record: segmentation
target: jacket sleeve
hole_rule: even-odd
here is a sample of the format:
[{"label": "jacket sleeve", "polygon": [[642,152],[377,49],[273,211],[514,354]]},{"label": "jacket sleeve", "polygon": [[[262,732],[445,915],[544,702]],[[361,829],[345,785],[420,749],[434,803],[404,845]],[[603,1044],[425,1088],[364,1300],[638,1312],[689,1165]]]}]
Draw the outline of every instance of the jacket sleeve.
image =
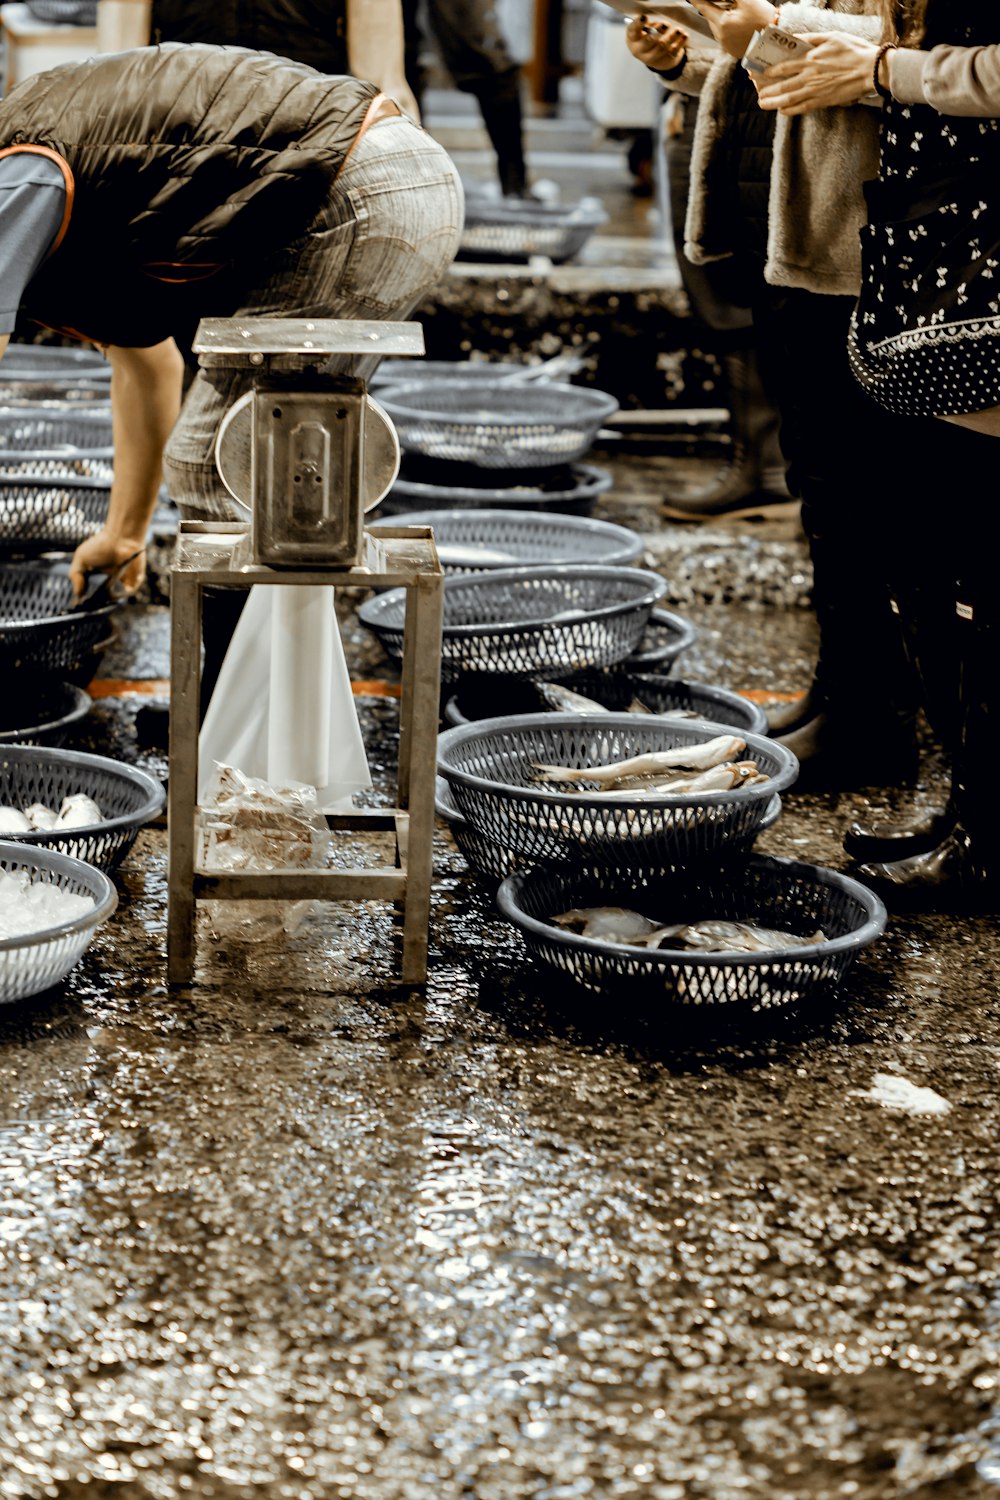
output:
[{"label": "jacket sleeve", "polygon": [[939,46],[927,51],[903,50],[893,53],[890,66],[891,89],[894,97],[902,103],[926,103],[943,115],[994,117],[1000,114],[1000,44],[977,47]]},{"label": "jacket sleeve", "polygon": [[872,40],[880,39],[882,31],[881,17],[875,15],[852,13],[789,0],[780,6],[780,24],[783,29],[798,33],[845,31]]}]

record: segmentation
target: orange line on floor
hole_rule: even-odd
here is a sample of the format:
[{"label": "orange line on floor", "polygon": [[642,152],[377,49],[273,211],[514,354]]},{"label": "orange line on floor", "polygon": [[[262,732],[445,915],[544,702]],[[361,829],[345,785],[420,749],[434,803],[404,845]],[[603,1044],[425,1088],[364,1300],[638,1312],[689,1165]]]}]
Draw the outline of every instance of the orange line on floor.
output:
[{"label": "orange line on floor", "polygon": [[[95,679],[88,686],[87,691],[93,699],[122,697],[131,695],[169,697],[170,683],[168,679]],[[401,697],[401,686],[374,680],[352,682],[352,691],[355,696],[381,696],[395,698]]]},{"label": "orange line on floor", "polygon": [[740,695],[755,703],[772,702],[789,703],[804,700],[806,696],[805,691],[793,692],[778,692],[770,690],[754,689],[738,690]]}]

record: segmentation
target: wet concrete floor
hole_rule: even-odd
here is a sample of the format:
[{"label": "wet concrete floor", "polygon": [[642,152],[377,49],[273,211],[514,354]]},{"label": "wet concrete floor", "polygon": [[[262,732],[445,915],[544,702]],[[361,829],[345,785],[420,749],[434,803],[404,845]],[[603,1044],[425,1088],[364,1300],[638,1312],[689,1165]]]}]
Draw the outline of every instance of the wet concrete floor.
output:
[{"label": "wet concrete floor", "polygon": [[[754,1026],[691,1029],[670,1013],[597,1002],[540,974],[439,825],[427,989],[394,986],[398,939],[386,907],[216,906],[201,913],[195,982],[171,992],[165,982],[165,831],[145,829],[117,876],[122,904],[61,990],[0,1013],[1,1249],[0,1494],[6,1500],[564,1500],[648,1497],[652,1500],[981,1500],[1000,1482],[996,1349],[1000,1014],[994,918],[897,915],[833,997]],[[815,645],[805,548],[794,524],[664,528],[655,509],[669,462],[612,454],[618,481],[597,512],[640,528],[672,588],[667,601],[700,627],[676,673],[757,693],[803,691]],[[133,604],[81,744],[167,771],[135,742],[134,711],[167,675],[167,608]],[[760,847],[843,868],[839,836],[854,811],[894,800],[884,791],[796,794]],[[869,1095],[882,1071],[937,1090],[951,1109],[926,1118],[893,1111]],[[378,785],[385,788],[397,726],[393,698],[359,697]],[[393,683],[397,674],[350,616],[344,630],[354,678]]]}]

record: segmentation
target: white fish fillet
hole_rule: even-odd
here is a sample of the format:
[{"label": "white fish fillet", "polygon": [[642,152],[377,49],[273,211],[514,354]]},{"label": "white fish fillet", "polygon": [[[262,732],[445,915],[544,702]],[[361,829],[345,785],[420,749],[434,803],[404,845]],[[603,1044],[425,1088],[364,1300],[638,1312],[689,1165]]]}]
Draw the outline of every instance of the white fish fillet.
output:
[{"label": "white fish fillet", "polygon": [[85,794],[79,793],[64,798],[55,827],[60,828],[76,828],[94,825],[102,821],[102,813],[97,804]]},{"label": "white fish fillet", "polygon": [[25,809],[25,816],[35,831],[47,831],[56,825],[58,815],[55,810],[41,803],[36,803]]},{"label": "white fish fillet", "polygon": [[32,831],[32,827],[26,816],[18,809],[8,806],[0,806],[0,834],[24,833]]}]

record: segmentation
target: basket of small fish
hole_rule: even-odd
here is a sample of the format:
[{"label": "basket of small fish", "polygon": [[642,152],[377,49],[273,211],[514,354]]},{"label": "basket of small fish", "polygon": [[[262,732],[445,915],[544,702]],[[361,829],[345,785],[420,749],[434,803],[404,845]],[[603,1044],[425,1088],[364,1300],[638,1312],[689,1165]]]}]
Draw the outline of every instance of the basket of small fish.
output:
[{"label": "basket of small fish", "polygon": [[23,476],[50,477],[66,474],[96,478],[110,484],[113,470],[113,442],[110,416],[83,410],[58,411],[35,407],[9,407],[0,407],[0,485]]},{"label": "basket of small fish", "polygon": [[540,682],[514,679],[483,682],[480,678],[460,681],[453,696],[446,701],[442,714],[450,726],[488,718],[542,712],[589,714],[624,712],[706,720],[758,734],[767,734],[768,720],[764,710],[736,692],[710,684],[629,670],[624,667],[583,674],[563,682]]},{"label": "basket of small fish", "polygon": [[99,530],[107,516],[111,484],[110,470],[99,477],[76,473],[67,465],[62,465],[53,472],[0,474],[0,550],[19,553],[72,550]]},{"label": "basket of small fish", "polygon": [[448,784],[459,812],[485,837],[518,855],[525,864],[603,859],[612,866],[628,856],[674,867],[728,858],[746,850],[755,839],[774,796],[789,788],[799,772],[796,756],[774,740],[706,721],[637,714],[577,715],[552,713],[490,719],[444,731],[438,738],[438,772]]},{"label": "basket of small fish", "polygon": [[511,509],[474,508],[419,512],[406,515],[406,524],[432,526],[440,563],[447,572],[473,572],[506,567],[571,563],[594,563],[608,566],[631,565],[643,552],[643,539],[627,529],[609,522],[580,517],[562,516]]},{"label": "basket of small fish", "polygon": [[[505,847],[492,839],[460,812],[446,780],[438,775],[436,782],[435,808],[437,815],[446,825],[457,847],[470,869],[489,889],[495,889],[498,882],[516,870],[530,868],[532,864],[519,851]],[[743,840],[741,852],[749,852],[756,837],[774,825],[782,810],[781,797],[776,794],[771,799],[753,836]]]},{"label": "basket of small fish", "polygon": [[618,411],[618,400],[608,393],[563,382],[540,382],[528,385],[508,381],[491,388],[457,379],[415,381],[389,387],[379,400],[395,426],[402,449],[434,458],[491,469],[536,469],[571,463],[582,457],[592,445],[600,427]]},{"label": "basket of small fish", "polygon": [[[446,680],[478,673],[548,678],[624,660],[638,647],[653,609],[667,589],[661,576],[641,569],[564,565],[546,568],[501,569],[445,579],[441,677]],[[402,660],[407,591],[399,588],[374,596],[359,606],[358,620],[376,635],[389,656]]]},{"label": "basket of small fish", "polygon": [[571,870],[549,867],[514,873],[503,881],[496,896],[498,908],[520,931],[531,954],[593,993],[615,1000],[693,1009],[756,1012],[781,1010],[836,987],[860,952],[884,932],[886,907],[869,888],[833,870],[782,858],[752,855],[734,864],[681,871],[650,867]]},{"label": "basket of small fish", "polygon": [[121,607],[117,601],[89,610],[72,610],[73,595],[68,563],[36,559],[27,561],[0,563],[0,673],[29,672],[73,680],[76,667],[90,659],[97,644],[108,637],[111,615]]},{"label": "basket of small fish", "polygon": [[[509,508],[576,515],[589,513],[597,498],[612,488],[613,477],[607,469],[589,464],[560,465],[551,469],[500,472],[466,464],[450,465],[443,461],[425,460],[419,455],[404,455],[398,477],[384,505],[385,512],[404,511],[408,514],[411,508],[442,510],[461,507]],[[497,488],[497,478],[503,478],[504,484]]]},{"label": "basket of small fish", "polygon": [[61,982],[80,959],[101,924],[113,914],[118,900],[114,885],[103,872],[83,862],[51,850],[31,849],[5,841],[0,842],[0,1003],[12,1003],[42,992]]},{"label": "basket of small fish", "polygon": [[24,745],[60,745],[91,709],[92,699],[84,688],[71,682],[43,678],[36,682],[28,682],[0,708],[0,746],[13,743]]},{"label": "basket of small fish", "polygon": [[465,220],[457,255],[459,259],[524,262],[535,256],[543,256],[556,263],[563,263],[579,253],[594,232],[607,222],[608,216],[599,200],[588,196],[571,205],[488,196],[470,189],[466,196]]},{"label": "basket of small fish", "polygon": [[111,872],[131,848],[141,828],[160,814],[166,799],[162,783],[141,769],[109,758],[51,747],[0,746],[0,838],[58,851]]}]

